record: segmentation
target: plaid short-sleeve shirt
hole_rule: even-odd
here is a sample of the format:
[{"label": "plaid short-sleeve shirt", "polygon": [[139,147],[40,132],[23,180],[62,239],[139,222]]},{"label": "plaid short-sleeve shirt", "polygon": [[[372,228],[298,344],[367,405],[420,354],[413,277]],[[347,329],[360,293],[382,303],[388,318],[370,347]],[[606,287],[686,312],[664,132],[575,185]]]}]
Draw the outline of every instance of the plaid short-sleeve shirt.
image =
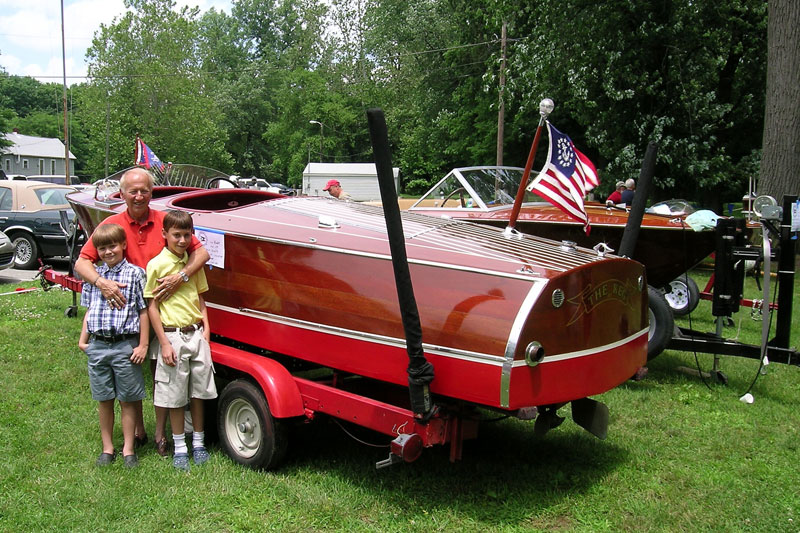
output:
[{"label": "plaid short-sleeve shirt", "polygon": [[127,302],[123,309],[115,309],[109,306],[103,297],[101,291],[92,285],[84,282],[81,295],[81,305],[88,308],[88,315],[87,326],[88,332],[107,336],[139,333],[140,329],[139,312],[147,307],[143,295],[145,280],[145,271],[140,267],[131,264],[124,258],[120,263],[111,268],[104,264],[97,267],[97,271],[100,276],[113,281],[128,284],[120,289]]}]

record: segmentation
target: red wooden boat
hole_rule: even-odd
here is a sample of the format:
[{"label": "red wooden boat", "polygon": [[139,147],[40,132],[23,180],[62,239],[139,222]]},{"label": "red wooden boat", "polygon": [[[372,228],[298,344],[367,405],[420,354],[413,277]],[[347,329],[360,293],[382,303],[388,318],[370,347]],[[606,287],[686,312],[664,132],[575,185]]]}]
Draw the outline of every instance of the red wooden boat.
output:
[{"label": "red wooden boat", "polygon": [[[279,419],[326,412],[401,438],[398,420],[410,421],[408,428],[421,435],[422,446],[462,439],[462,433],[435,429],[437,424],[421,422],[384,403],[350,418],[342,405],[366,405],[358,396],[342,396],[335,378],[323,386],[297,377],[291,386],[299,390],[300,408],[291,393],[277,392],[266,360],[279,360],[286,366],[319,367],[378,384],[377,390],[408,386],[408,360],[382,208],[324,198],[292,198],[260,190],[156,187],[151,208],[189,210],[194,216],[195,230],[212,256],[206,268],[210,289],[206,296],[214,340],[212,350],[219,376],[227,365],[253,377],[264,389],[272,416]],[[648,315],[643,267],[633,261],[528,235],[506,236],[498,229],[404,212],[402,219],[409,266],[419,311],[425,355],[436,371],[429,390],[444,414],[475,406],[527,417],[610,390],[634,375],[646,363]],[[117,194],[100,201],[84,190],[68,197],[85,231],[90,234],[102,219],[126,208]],[[238,419],[251,412],[243,408],[221,422],[221,431],[245,431],[249,426]],[[248,435],[233,436],[241,449],[248,449]],[[233,450],[234,458],[247,464],[249,454]]]},{"label": "red wooden boat", "polygon": [[[505,228],[508,224],[514,200],[524,169],[515,167],[482,166],[454,169],[410,207],[409,211]],[[714,250],[714,229],[695,231],[685,223],[685,212],[681,214],[645,213],[632,257],[646,266],[648,284],[661,289],[699,263]],[[628,210],[593,202],[586,202],[586,210],[591,227],[590,236],[585,234],[583,224],[572,219],[550,203],[544,202],[533,193],[527,192],[516,225],[516,230],[561,241],[566,240],[576,242],[579,246],[592,247],[601,242],[618,251],[628,218]]]}]

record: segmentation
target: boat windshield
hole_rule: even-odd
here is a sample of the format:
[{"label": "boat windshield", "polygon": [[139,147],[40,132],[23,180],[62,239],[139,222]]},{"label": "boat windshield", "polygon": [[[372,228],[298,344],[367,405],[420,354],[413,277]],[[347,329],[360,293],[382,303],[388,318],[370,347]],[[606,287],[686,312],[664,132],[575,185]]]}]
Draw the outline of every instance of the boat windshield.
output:
[{"label": "boat windshield", "polygon": [[[413,207],[462,208],[488,208],[513,204],[524,169],[514,167],[471,167],[455,169],[449,173],[420,199]],[[541,201],[539,197],[525,190],[524,202]]]},{"label": "boat windshield", "polygon": [[694,213],[696,209],[689,201],[681,199],[670,199],[654,204],[645,211],[650,213],[674,216],[687,215]]}]

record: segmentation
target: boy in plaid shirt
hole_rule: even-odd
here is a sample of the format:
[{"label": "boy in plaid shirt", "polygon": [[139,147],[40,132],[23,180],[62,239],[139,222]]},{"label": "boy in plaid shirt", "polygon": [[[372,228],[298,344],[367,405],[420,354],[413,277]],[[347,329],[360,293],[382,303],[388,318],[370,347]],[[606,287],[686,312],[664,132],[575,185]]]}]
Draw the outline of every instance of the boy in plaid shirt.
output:
[{"label": "boy in plaid shirt", "polygon": [[99,466],[105,466],[115,461],[116,455],[112,440],[114,423],[114,399],[120,400],[124,441],[123,448],[124,465],[129,468],[138,467],[138,458],[134,451],[135,421],[135,403],[146,397],[141,365],[147,353],[149,340],[149,323],[146,303],[143,297],[145,281],[145,270],[129,263],[123,256],[127,243],[124,228],[115,224],[99,225],[92,236],[92,242],[104,264],[97,267],[98,274],[106,278],[126,285],[122,290],[128,302],[119,310],[103,298],[99,289],[87,283],[82,286],[81,305],[87,307],[78,346],[88,355],[88,371],[93,399],[99,402],[98,410],[103,450],[95,463]]}]

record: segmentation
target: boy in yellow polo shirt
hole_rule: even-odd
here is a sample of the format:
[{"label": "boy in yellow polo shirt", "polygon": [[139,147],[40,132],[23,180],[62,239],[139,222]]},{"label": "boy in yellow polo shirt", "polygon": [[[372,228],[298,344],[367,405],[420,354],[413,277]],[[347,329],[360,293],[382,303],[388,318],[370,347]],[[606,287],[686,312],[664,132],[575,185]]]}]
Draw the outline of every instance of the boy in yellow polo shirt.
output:
[{"label": "boy in yellow polo shirt", "polygon": [[[165,248],[147,264],[147,282],[143,294],[148,301],[148,313],[152,328],[158,338],[160,346],[155,374],[154,401],[155,406],[168,408],[174,443],[173,467],[189,471],[189,455],[184,433],[184,411],[188,400],[194,426],[192,449],[194,463],[198,467],[210,458],[204,444],[203,400],[216,398],[217,394],[209,345],[210,331],[206,306],[201,294],[209,289],[204,271],[200,270],[191,277],[186,276],[184,269],[188,260],[187,249],[191,242],[193,231],[192,218],[187,212],[171,211],[164,216],[162,233],[166,242]],[[182,273],[183,282],[176,292],[159,304],[155,302],[153,292],[159,279],[174,273]]]}]

